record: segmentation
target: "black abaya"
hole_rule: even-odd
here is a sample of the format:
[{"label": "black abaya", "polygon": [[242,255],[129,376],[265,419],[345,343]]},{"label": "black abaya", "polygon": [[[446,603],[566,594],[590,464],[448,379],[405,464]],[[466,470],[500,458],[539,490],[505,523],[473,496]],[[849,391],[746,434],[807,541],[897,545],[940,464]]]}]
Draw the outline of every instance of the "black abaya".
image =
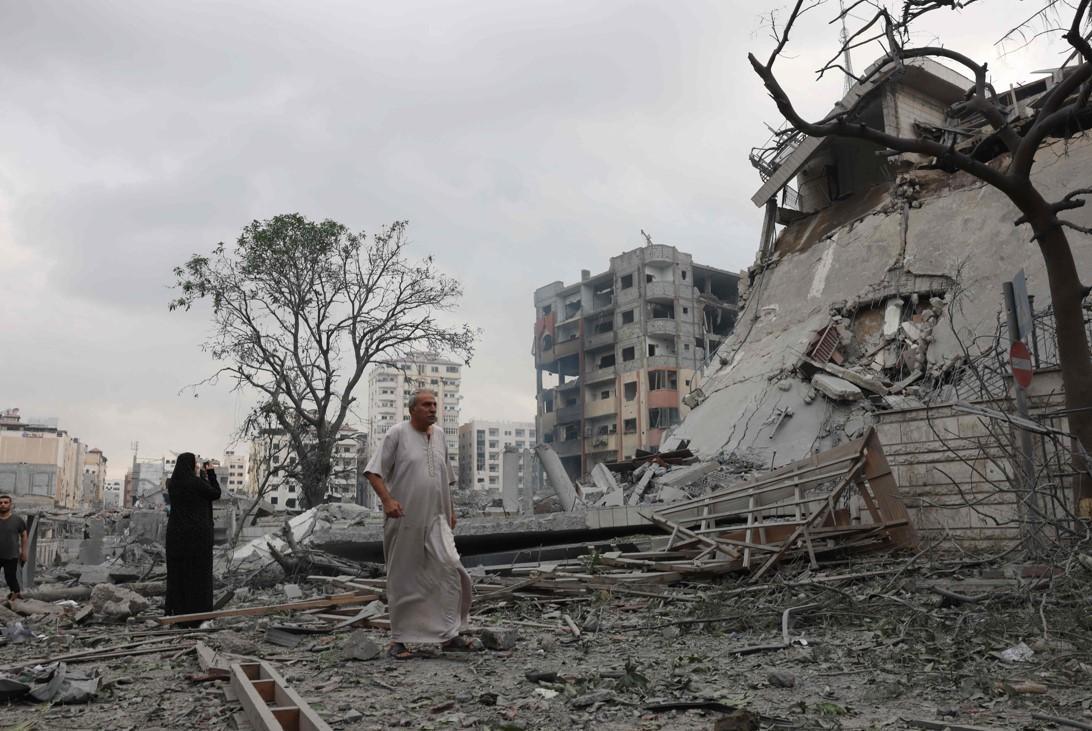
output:
[{"label": "black abaya", "polygon": [[168,616],[212,611],[213,602],[212,552],[213,542],[213,520],[212,501],[220,498],[221,490],[214,472],[209,470],[207,480],[192,474],[168,480],[170,507],[166,535],[167,586],[165,611]]}]

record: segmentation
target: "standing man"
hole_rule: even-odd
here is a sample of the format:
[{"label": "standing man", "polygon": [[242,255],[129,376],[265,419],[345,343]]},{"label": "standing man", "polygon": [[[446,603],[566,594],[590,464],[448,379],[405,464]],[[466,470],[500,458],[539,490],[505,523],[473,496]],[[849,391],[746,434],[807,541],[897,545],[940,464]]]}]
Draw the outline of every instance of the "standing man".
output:
[{"label": "standing man", "polygon": [[419,388],[409,399],[410,420],[390,428],[366,468],[365,475],[382,503],[386,518],[384,526],[384,548],[392,642],[387,654],[397,659],[413,658],[405,643],[442,643],[444,650],[481,650],[481,641],[459,637],[459,631],[468,621],[472,590],[471,579],[459,561],[452,534],[456,521],[450,489],[455,480],[449,466],[446,436],[437,425],[437,399],[434,391]]},{"label": "standing man", "polygon": [[9,590],[8,601],[21,598],[21,590],[18,577],[18,568],[27,562],[28,534],[25,519],[12,512],[13,501],[11,495],[4,494],[0,496],[0,561]]}]

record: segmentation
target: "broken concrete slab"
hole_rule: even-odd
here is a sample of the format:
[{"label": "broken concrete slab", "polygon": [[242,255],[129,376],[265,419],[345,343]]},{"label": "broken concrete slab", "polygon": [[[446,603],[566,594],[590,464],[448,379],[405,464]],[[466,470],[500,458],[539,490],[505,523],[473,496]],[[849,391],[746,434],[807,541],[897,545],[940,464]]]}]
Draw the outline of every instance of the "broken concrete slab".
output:
[{"label": "broken concrete slab", "polygon": [[608,494],[619,487],[617,482],[610,470],[602,463],[597,463],[591,470],[590,475],[596,486]]},{"label": "broken concrete slab", "polygon": [[481,634],[480,637],[485,647],[491,650],[502,651],[510,650],[515,647],[518,641],[518,634],[516,630],[508,629],[484,629]]},{"label": "broken concrete slab", "polygon": [[348,660],[358,660],[365,661],[374,659],[382,653],[382,648],[365,630],[356,630],[349,635],[342,647],[342,658]]},{"label": "broken concrete slab", "polygon": [[149,601],[139,594],[124,587],[105,583],[95,586],[92,590],[90,601],[97,615],[109,620],[122,621],[143,611],[149,607]]},{"label": "broken concrete slab", "polygon": [[856,385],[838,377],[825,373],[818,373],[813,377],[811,382],[814,388],[829,398],[836,401],[855,401],[863,398],[863,393]]},{"label": "broken concrete slab", "polygon": [[656,484],[661,488],[681,488],[693,483],[707,475],[719,469],[719,464],[713,460],[709,462],[701,462],[691,465],[674,467],[656,479]]}]

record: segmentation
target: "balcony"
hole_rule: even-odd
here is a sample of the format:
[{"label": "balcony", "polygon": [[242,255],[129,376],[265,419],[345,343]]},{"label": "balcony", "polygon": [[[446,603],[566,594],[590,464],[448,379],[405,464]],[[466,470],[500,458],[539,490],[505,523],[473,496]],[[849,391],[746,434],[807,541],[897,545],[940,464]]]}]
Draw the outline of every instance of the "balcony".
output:
[{"label": "balcony", "polygon": [[556,441],[551,445],[559,457],[563,457],[579,456],[581,453],[582,439],[569,439],[571,440]]},{"label": "balcony", "polygon": [[584,343],[585,351],[612,345],[615,338],[615,332],[612,330],[607,332],[591,334],[586,336]]},{"label": "balcony", "polygon": [[582,380],[585,385],[591,385],[615,380],[617,371],[615,366],[610,366],[604,368],[588,371],[583,375]]},{"label": "balcony", "polygon": [[582,419],[583,409],[580,403],[573,404],[575,405],[563,407],[557,410],[557,416],[556,423],[560,425],[570,423],[578,422]]},{"label": "balcony", "polygon": [[[616,413],[617,409],[616,399],[613,397],[605,399],[596,399],[587,403],[584,410],[584,418],[587,419],[612,415]],[[676,403],[671,405],[677,405],[677,398]]]},{"label": "balcony", "polygon": [[553,354],[556,359],[561,359],[561,358],[576,354],[580,351],[581,342],[578,336],[562,342],[556,342],[553,349]]},{"label": "balcony", "polygon": [[[648,356],[647,363],[648,368],[676,368],[678,365],[678,357],[674,354],[668,355]],[[688,352],[687,356],[689,359],[690,355]]]},{"label": "balcony", "polygon": [[676,294],[674,283],[663,281],[654,281],[646,285],[645,295],[646,299],[669,300],[673,300]]},{"label": "balcony", "polygon": [[618,434],[608,434],[606,435],[591,436],[586,438],[586,452],[590,454],[596,452],[616,452],[618,448]]},{"label": "balcony", "polygon": [[666,335],[674,338],[678,330],[678,323],[675,319],[667,318],[648,319],[645,325],[645,333],[648,335]]},{"label": "balcony", "polygon": [[676,252],[673,247],[664,245],[652,245],[643,249],[643,260],[647,263],[674,263]]}]

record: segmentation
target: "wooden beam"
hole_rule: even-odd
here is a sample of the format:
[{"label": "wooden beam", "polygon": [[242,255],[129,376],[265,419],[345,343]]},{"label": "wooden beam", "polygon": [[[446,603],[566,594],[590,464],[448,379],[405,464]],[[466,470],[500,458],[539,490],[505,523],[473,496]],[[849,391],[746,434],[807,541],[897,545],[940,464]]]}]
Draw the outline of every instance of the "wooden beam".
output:
[{"label": "wooden beam", "polygon": [[166,616],[156,619],[161,624],[166,625],[184,622],[202,621],[224,617],[243,616],[257,616],[276,613],[309,610],[371,602],[380,598],[377,594],[361,594],[353,591],[353,593],[333,595],[317,599],[271,605],[238,608],[191,614]]}]

